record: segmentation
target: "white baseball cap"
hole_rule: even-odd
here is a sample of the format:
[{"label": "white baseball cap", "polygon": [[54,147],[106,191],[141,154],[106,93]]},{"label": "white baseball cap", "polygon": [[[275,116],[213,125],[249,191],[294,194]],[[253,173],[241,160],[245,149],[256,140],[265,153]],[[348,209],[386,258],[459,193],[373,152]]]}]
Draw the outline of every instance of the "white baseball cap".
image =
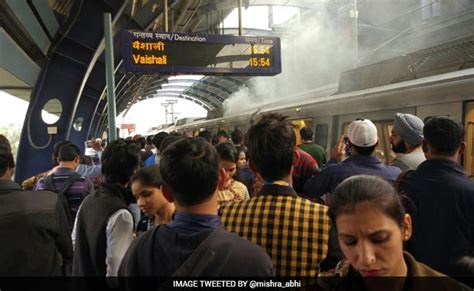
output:
[{"label": "white baseball cap", "polygon": [[352,122],[351,122],[348,128],[348,138],[352,144],[361,147],[368,147],[373,146],[377,143],[378,139],[377,133],[377,129],[373,122],[368,119],[358,119]]}]

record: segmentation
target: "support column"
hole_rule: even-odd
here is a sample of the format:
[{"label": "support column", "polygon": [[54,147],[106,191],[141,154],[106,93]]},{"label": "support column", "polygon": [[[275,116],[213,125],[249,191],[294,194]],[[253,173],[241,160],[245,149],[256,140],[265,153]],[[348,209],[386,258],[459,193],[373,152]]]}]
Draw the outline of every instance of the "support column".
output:
[{"label": "support column", "polygon": [[115,91],[114,66],[113,43],[111,13],[104,13],[104,33],[105,43],[106,69],[107,91],[108,117],[108,123],[109,127],[108,134],[108,141],[110,142],[116,140],[116,114]]}]

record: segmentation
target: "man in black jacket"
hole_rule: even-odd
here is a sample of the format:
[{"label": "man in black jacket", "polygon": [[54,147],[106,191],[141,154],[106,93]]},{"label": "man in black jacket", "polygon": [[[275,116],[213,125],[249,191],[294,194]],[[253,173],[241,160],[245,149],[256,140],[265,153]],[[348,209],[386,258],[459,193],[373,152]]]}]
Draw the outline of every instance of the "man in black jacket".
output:
[{"label": "man in black jacket", "polygon": [[218,184],[221,188],[225,181],[225,170],[220,168],[219,156],[215,149],[202,138],[183,139],[172,144],[164,151],[160,164],[160,170],[165,183],[162,187],[164,196],[171,202],[175,203],[177,211],[171,224],[161,225],[142,235],[132,244],[123,261],[119,271],[119,276],[148,277],[136,280],[127,281],[127,290],[140,290],[173,287],[167,285],[159,277],[238,276],[273,276],[273,268],[271,260],[261,247],[224,230],[217,210],[218,204]]},{"label": "man in black jacket", "polygon": [[65,211],[56,194],[49,191],[41,191],[35,192],[23,191],[19,185],[12,181],[12,177],[14,170],[14,161],[9,141],[4,136],[0,134],[0,236],[0,276],[56,276],[64,274],[65,267],[72,263],[72,246]]},{"label": "man in black jacket", "polygon": [[464,140],[464,130],[461,123],[451,118],[443,116],[432,117],[423,127],[424,140],[422,144],[427,160],[421,163],[414,172],[407,174],[401,184],[401,188],[411,200],[406,206],[413,218],[414,235],[409,242],[409,250],[417,260],[441,272],[454,277],[474,277],[474,182],[468,178],[463,168],[458,162],[466,147]]}]

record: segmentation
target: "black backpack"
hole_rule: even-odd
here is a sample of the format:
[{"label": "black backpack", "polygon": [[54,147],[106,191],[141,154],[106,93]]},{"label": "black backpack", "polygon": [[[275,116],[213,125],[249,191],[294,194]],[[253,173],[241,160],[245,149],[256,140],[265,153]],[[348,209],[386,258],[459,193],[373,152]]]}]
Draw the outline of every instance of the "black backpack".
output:
[{"label": "black backpack", "polygon": [[44,186],[44,190],[48,190],[57,193],[59,201],[63,205],[66,215],[69,228],[72,230],[74,223],[72,220],[72,215],[70,209],[68,200],[64,194],[69,190],[76,181],[83,177],[79,174],[74,172],[67,178],[63,185],[62,189],[57,189],[55,185],[53,180],[54,174],[49,175],[43,178]]}]

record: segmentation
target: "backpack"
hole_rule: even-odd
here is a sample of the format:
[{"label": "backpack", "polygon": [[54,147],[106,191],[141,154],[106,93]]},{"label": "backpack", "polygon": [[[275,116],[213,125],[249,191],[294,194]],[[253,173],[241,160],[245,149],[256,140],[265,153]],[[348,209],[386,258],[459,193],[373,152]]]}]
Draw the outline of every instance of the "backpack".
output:
[{"label": "backpack", "polygon": [[64,194],[71,188],[76,181],[83,177],[79,174],[74,172],[66,179],[61,189],[57,189],[55,185],[53,180],[54,174],[49,175],[43,178],[44,186],[44,190],[52,191],[56,193],[60,202],[63,206],[66,214],[68,225],[71,231],[75,221],[72,221],[72,215],[70,209],[68,200]]}]

